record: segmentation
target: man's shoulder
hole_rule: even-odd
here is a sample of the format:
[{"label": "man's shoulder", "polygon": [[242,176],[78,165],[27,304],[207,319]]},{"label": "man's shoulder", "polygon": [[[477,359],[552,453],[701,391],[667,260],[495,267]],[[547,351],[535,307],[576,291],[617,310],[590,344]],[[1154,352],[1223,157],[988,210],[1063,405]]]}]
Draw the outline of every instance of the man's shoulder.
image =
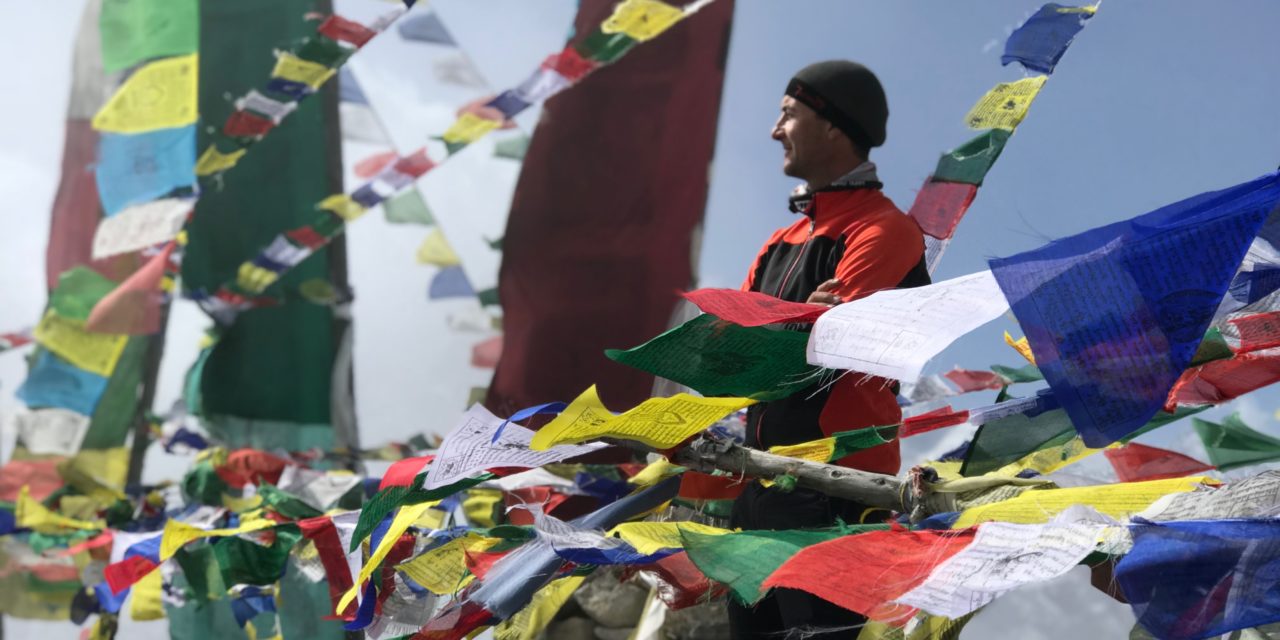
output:
[{"label": "man's shoulder", "polygon": [[917,223],[894,204],[894,202],[878,190],[860,190],[857,194],[846,201],[842,214],[832,221],[838,229],[834,230],[845,235],[884,234],[894,236],[909,237],[920,236],[921,232]]}]

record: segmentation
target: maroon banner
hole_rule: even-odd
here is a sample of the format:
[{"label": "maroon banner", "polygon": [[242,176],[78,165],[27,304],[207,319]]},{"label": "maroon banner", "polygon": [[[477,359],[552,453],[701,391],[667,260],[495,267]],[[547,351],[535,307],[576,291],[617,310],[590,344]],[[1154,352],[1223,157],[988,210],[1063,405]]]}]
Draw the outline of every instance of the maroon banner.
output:
[{"label": "maroon banner", "polygon": [[[691,287],[694,232],[702,221],[708,188],[707,177],[714,147],[733,0],[718,0],[649,42],[639,45],[621,60],[587,77],[580,85],[549,100],[525,158],[504,237],[499,292],[504,314],[504,346],[485,404],[498,415],[548,401],[571,399],[595,382],[606,405],[624,410],[649,398],[653,376],[609,361],[602,350],[641,344],[667,328],[680,291]],[[579,39],[590,33],[613,11],[614,0],[582,0],[575,22]]]}]

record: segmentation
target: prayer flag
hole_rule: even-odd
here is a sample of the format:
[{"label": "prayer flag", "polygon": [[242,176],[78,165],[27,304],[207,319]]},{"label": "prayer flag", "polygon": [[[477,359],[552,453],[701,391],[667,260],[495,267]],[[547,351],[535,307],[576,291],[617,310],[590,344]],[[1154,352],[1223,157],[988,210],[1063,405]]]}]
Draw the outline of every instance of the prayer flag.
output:
[{"label": "prayer flag", "polygon": [[187,126],[195,123],[198,115],[197,97],[198,79],[198,55],[192,54],[148,63],[132,74],[93,118],[93,127],[99,131],[121,133],[140,133],[153,130]]},{"label": "prayer flag", "polygon": [[1006,42],[1005,49],[1001,58],[1002,66],[1017,61],[1029,70],[1050,74],[1076,35],[1083,29],[1085,22],[1094,15],[1097,7],[1073,7],[1048,2],[1012,33]]},{"label": "prayer flag", "polygon": [[1025,117],[1030,106],[1047,80],[1047,76],[1035,76],[1008,83],[999,83],[984,95],[971,109],[965,119],[971,129],[999,129],[1014,130]]},{"label": "prayer flag", "polygon": [[1012,257],[990,260],[991,267],[1036,355],[1037,364],[1087,445],[1097,448],[1115,441],[1144,425],[1163,405],[1167,394],[1190,363],[1233,276],[1262,223],[1280,200],[1280,174],[1272,174],[1223,190],[1199,195],[1129,220],[1097,228]]},{"label": "prayer flag", "polygon": [[[1120,448],[1109,448],[1103,451],[1121,482],[1131,482],[1181,477],[1213,470],[1214,466],[1203,463],[1193,458],[1176,452],[1135,443],[1130,443]],[[1197,418],[1192,420],[1196,422],[1200,422]]]},{"label": "prayer flag", "polygon": [[602,404],[593,385],[576,398],[560,415],[539,429],[529,445],[533,450],[544,451],[554,445],[575,443],[606,437],[636,440],[659,449],[668,449],[701,432],[730,413],[754,404],[754,400],[743,398],[704,398],[681,393],[671,397],[650,399],[621,415],[614,415]]},{"label": "prayer flag", "polygon": [[1210,460],[1219,470],[1226,471],[1255,464],[1280,460],[1280,440],[1250,428],[1242,420],[1237,412],[1224,419],[1219,423],[1193,418],[1193,425],[1207,452]]},{"label": "prayer flag", "polygon": [[961,146],[943,155],[939,160],[933,174],[933,179],[937,181],[964,183],[980,186],[989,170],[1000,155],[1010,136],[1010,132],[1004,129],[993,129],[975,137]]},{"label": "prayer flag", "polygon": [[196,52],[199,44],[199,0],[103,0],[98,21],[102,51],[102,67],[108,73],[121,70],[148,59],[192,53]]},{"label": "prayer flag", "polygon": [[168,194],[175,189],[192,187],[195,179],[196,141],[195,126],[182,127],[131,134],[104,133],[100,138],[98,163],[95,172],[100,198],[105,215],[112,216],[132,205],[142,204]]},{"label": "prayer flag", "polygon": [[785,323],[811,323],[828,310],[828,306],[785,301],[759,292],[732,289],[700,289],[686,292],[681,295],[703,311],[725,321],[746,327]]},{"label": "prayer flag", "polygon": [[930,175],[919,191],[908,213],[919,225],[924,233],[937,239],[948,239],[952,237],[957,226],[976,196],[977,186],[960,182],[945,182],[936,180]]}]

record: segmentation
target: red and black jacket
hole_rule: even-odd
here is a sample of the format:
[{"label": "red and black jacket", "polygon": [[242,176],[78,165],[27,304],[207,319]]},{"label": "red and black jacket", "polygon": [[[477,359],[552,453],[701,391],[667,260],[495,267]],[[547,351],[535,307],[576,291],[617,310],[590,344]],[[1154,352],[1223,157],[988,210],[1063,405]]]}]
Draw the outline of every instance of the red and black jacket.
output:
[{"label": "red and black jacket", "polygon": [[[924,236],[915,221],[901,212],[877,187],[863,186],[815,192],[803,216],[792,225],[776,231],[761,250],[742,288],[801,303],[822,283],[836,277],[842,284],[833,292],[846,302],[886,289],[921,286],[930,282],[924,259]],[[819,383],[780,400],[754,405],[749,411],[746,437],[748,446],[764,448],[816,440],[841,431],[900,423],[901,415],[892,381],[851,372],[823,390]],[[847,456],[836,464],[878,473],[896,474],[901,463],[897,440]]]}]

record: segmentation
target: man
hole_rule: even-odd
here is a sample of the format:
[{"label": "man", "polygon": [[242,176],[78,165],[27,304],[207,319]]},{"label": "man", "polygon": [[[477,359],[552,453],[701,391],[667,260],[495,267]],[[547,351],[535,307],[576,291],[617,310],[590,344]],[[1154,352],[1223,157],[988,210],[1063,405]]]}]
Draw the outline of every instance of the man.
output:
[{"label": "man", "polygon": [[[760,252],[742,288],[791,301],[835,305],[885,289],[928,284],[922,231],[881,192],[874,165],[868,159],[870,149],[885,143],[888,108],[884,92],[874,73],[858,63],[837,60],[817,63],[801,69],[789,83],[771,137],[783,144],[783,173],[806,181],[791,197],[791,210],[802,215],[791,225],[775,232]],[[872,426],[898,424],[901,418],[893,382],[850,372],[825,389],[816,385],[781,400],[754,405],[748,413],[746,445],[762,449],[820,439],[834,433]],[[805,639],[855,637],[863,617],[801,591],[778,588],[752,608],[730,603],[730,620],[735,638],[778,638],[787,630],[806,629]],[[730,525],[747,529],[787,529],[827,527],[840,519],[849,524],[882,520],[886,514],[802,488],[789,493],[752,483],[736,501]],[[847,456],[836,464],[878,473],[897,474],[900,460],[897,440]]]}]

